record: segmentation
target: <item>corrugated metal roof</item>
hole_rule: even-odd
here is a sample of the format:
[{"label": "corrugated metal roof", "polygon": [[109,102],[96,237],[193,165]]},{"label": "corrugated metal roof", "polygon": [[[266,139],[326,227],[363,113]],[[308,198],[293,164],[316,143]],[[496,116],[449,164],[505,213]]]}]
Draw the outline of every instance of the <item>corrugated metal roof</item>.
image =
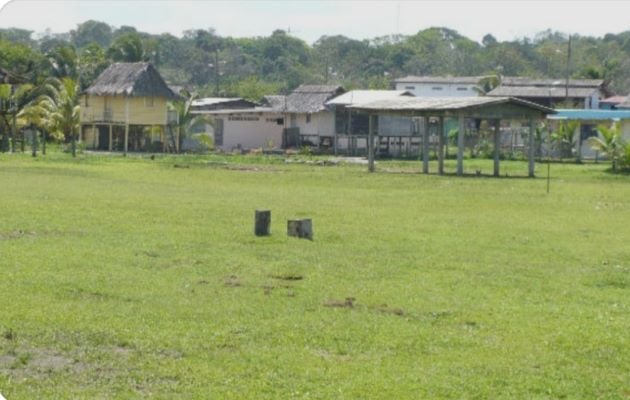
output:
[{"label": "corrugated metal roof", "polygon": [[408,91],[400,90],[354,90],[336,97],[326,103],[326,105],[354,105],[366,103],[374,101],[396,98],[402,96],[408,96],[413,97],[412,93]]},{"label": "corrugated metal roof", "polygon": [[204,106],[224,103],[237,101],[244,100],[241,98],[200,98],[193,100],[193,101],[191,105],[194,106]]},{"label": "corrugated metal roof", "polygon": [[444,98],[422,97],[398,97],[391,99],[377,101],[348,107],[350,108],[368,111],[454,111],[474,108],[487,105],[510,103],[517,104],[548,113],[553,113],[555,110],[531,102],[520,99],[508,97],[456,97]]},{"label": "corrugated metal roof", "polygon": [[484,76],[456,76],[458,77],[450,76],[408,76],[400,78],[394,80],[394,83],[425,83],[448,84],[477,84]]},{"label": "corrugated metal roof", "polygon": [[[500,86],[489,92],[486,96],[513,97],[546,98],[564,98],[566,90],[564,86],[557,85],[559,86],[540,87],[534,86]],[[575,88],[569,87],[568,93],[568,97],[576,98],[584,98],[589,97],[599,90],[596,88]]]},{"label": "corrugated metal roof", "polygon": [[203,110],[191,110],[190,113],[193,114],[203,114],[218,115],[241,114],[264,113],[272,113],[281,115],[282,111],[269,107],[254,107],[256,108],[234,109],[225,109]]},{"label": "corrugated metal roof", "polygon": [[[564,87],[566,84],[566,79],[527,78],[529,77],[501,77],[501,86],[521,86]],[[604,82],[603,80],[595,79],[569,79],[569,87],[578,88],[598,88],[602,86]]]},{"label": "corrugated metal roof", "polygon": [[630,110],[605,110],[583,109],[556,109],[556,114],[547,116],[548,119],[558,119],[581,120],[589,120],[593,121],[602,120],[625,120],[630,119]]}]

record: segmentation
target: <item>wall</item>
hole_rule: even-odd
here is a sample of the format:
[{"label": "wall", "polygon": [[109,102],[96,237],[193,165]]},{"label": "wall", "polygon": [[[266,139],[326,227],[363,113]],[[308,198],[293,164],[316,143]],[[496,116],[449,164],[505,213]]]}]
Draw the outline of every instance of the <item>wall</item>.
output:
[{"label": "wall", "polygon": [[[81,124],[89,124],[93,121],[103,122],[104,121],[111,121],[115,123],[124,124],[127,120],[126,115],[126,103],[129,98],[129,117],[128,123],[132,125],[166,125],[167,121],[167,99],[159,97],[153,97],[153,106],[147,105],[146,100],[152,98],[138,97],[134,97],[128,98],[123,96],[83,96],[81,103]],[[108,102],[108,107],[111,111],[108,116],[105,113],[105,102]]]},{"label": "wall", "polygon": [[218,145],[215,141],[215,147],[225,150],[232,150],[238,148],[248,149],[259,148],[280,148],[282,144],[282,137],[284,124],[278,124],[278,120],[283,118],[281,114],[277,113],[241,113],[243,114],[218,115],[214,118],[223,120],[223,145]]},{"label": "wall", "polygon": [[[300,135],[325,136],[334,136],[335,124],[335,114],[331,111],[324,111],[310,114],[310,122],[307,122],[307,114],[305,113],[287,115],[287,127],[298,127],[300,130]],[[291,116],[295,116],[295,125],[291,124],[292,119]]]},{"label": "wall", "polygon": [[[396,83],[396,90],[406,90],[419,97],[465,97],[478,96],[479,94],[474,88],[477,84],[466,83],[468,84],[418,83]],[[433,88],[441,88],[441,90],[436,90]],[[457,90],[465,88],[467,90]]]}]

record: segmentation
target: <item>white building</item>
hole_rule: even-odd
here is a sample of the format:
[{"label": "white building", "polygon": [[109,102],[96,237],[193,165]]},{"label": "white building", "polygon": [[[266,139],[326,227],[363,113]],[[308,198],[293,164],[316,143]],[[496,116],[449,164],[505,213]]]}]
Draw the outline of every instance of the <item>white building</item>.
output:
[{"label": "white building", "polygon": [[479,92],[475,89],[483,76],[466,76],[462,77],[442,76],[407,76],[393,81],[395,90],[402,90],[411,92],[414,96],[421,97],[465,97],[478,96]]}]

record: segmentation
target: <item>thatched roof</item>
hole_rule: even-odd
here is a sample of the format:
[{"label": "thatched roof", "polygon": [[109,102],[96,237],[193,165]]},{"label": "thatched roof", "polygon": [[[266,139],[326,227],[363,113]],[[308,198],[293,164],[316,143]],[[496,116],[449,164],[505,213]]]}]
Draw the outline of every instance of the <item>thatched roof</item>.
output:
[{"label": "thatched roof", "polygon": [[286,101],[286,96],[282,95],[264,95],[262,102],[263,105],[267,106],[275,111],[282,111],[285,109]]},{"label": "thatched roof", "polygon": [[116,63],[107,68],[85,91],[85,93],[98,96],[109,95],[120,95],[134,97],[144,97],[148,96],[163,97],[170,99],[179,98],[168,86],[162,78],[159,73],[150,63],[142,62],[136,63]]},{"label": "thatched roof", "polygon": [[285,106],[285,111],[291,113],[313,113],[325,110],[325,103],[329,100],[345,92],[345,91],[341,86],[323,85],[301,85],[286,97]]}]

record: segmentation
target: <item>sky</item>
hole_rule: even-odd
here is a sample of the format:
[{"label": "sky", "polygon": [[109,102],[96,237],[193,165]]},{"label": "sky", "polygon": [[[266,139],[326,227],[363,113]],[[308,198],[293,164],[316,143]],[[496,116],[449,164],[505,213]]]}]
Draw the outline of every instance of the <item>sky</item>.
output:
[{"label": "sky", "polygon": [[333,1],[279,0],[273,1],[135,0],[0,0],[0,28],[16,27],[41,32],[48,28],[54,33],[67,32],[86,20],[92,19],[105,22],[116,27],[128,25],[149,33],[170,33],[180,37],[185,30],[214,28],[219,35],[238,37],[268,36],[276,29],[283,29],[311,44],[324,35],[343,35],[356,39],[364,39],[393,34],[412,34],[433,26],[448,27],[478,42],[489,32],[499,40],[510,40],[529,37],[547,29],[586,36],[602,36],[607,33],[618,33],[630,29],[630,1],[531,0],[455,1],[385,1],[377,0]]}]

